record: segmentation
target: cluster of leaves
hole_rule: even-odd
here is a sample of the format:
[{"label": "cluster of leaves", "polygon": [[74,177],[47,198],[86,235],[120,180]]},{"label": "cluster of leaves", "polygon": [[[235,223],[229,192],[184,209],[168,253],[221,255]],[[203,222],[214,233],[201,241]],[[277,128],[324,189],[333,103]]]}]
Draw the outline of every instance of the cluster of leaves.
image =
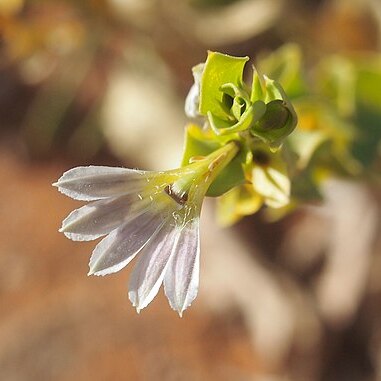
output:
[{"label": "cluster of leaves", "polygon": [[188,125],[182,165],[186,165],[193,160],[207,155],[232,140],[239,142],[241,148],[239,153],[213,182],[208,191],[208,196],[220,196],[221,222],[227,224],[234,222],[241,216],[254,213],[264,204],[276,208],[289,204],[290,182],[282,145],[283,141],[294,129],[297,123],[296,113],[279,83],[261,75],[254,67],[251,87],[243,81],[244,68],[249,57],[233,57],[219,53],[209,52],[206,62],[196,66],[193,70],[195,82],[186,100],[186,111],[189,116],[201,122],[202,126],[195,123]]},{"label": "cluster of leaves", "polygon": [[[381,139],[381,100],[379,90],[381,86],[381,57],[377,55],[349,57],[339,56],[328,56],[307,69],[299,46],[289,44],[258,61],[259,72],[253,67],[252,85],[248,86],[243,80],[244,66],[248,59],[231,57],[217,53],[209,53],[207,62],[194,67],[195,83],[186,101],[186,112],[199,123],[188,125],[183,164],[187,164],[191,160],[209,153],[230,140],[238,140],[241,145],[240,153],[214,182],[208,192],[208,196],[220,196],[218,203],[218,215],[221,223],[227,225],[234,223],[243,216],[254,213],[264,204],[270,207],[266,211],[270,218],[279,218],[300,203],[320,200],[322,182],[329,177],[345,176],[380,180],[379,175]],[[298,114],[298,128],[294,131],[297,121]],[[266,73],[271,79],[259,73]]]}]

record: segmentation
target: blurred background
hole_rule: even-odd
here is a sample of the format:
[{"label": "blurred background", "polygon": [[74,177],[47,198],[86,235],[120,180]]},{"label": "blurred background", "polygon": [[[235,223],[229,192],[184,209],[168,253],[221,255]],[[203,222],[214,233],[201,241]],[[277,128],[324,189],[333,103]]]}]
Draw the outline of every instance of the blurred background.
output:
[{"label": "blurred background", "polygon": [[356,56],[373,65],[370,90],[373,95],[372,113],[361,114],[357,124],[369,126],[362,153],[372,150],[372,161],[362,160],[364,167],[380,172],[381,90],[381,3],[377,0],[60,0],[0,0],[0,379],[10,381],[81,380],[246,381],[362,381],[381,380],[381,285],[380,184],[369,175],[331,179],[322,186],[323,201],[303,204],[282,219],[269,223],[264,212],[245,218],[230,228],[220,228],[215,221],[215,200],[206,200],[202,217],[202,260],[200,294],[181,320],[169,307],[162,293],[138,316],[126,297],[129,269],[105,278],[87,277],[87,265],[94,243],[73,243],[57,232],[63,218],[80,204],[59,194],[51,185],[65,170],[78,165],[119,165],[149,169],[174,169],[180,161],[185,120],[183,101],[193,81],[191,67],[205,60],[208,48],[235,55],[249,55],[255,62],[288,42],[296,43],[305,58],[306,71],[325,56]]}]

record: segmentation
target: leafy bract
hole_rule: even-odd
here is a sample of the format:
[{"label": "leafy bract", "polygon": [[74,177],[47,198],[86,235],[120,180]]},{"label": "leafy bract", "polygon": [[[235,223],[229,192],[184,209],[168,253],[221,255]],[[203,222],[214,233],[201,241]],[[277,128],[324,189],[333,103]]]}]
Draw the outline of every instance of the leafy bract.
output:
[{"label": "leafy bract", "polygon": [[200,97],[200,114],[205,115],[209,112],[217,117],[224,118],[227,116],[222,106],[223,94],[220,87],[227,84],[232,84],[238,86],[238,87],[242,85],[242,80],[244,67],[249,58],[247,57],[234,57],[215,52],[208,52],[208,56],[205,65],[201,82]]}]

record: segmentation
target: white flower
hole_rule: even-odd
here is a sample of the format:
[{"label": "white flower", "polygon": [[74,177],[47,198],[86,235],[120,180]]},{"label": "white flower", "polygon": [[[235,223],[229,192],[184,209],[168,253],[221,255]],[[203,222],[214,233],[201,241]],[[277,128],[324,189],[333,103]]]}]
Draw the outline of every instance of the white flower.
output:
[{"label": "white flower", "polygon": [[237,145],[230,143],[205,158],[180,169],[162,172],[151,172],[120,168],[98,166],[78,167],[65,172],[55,185],[59,191],[72,198],[92,202],[70,213],[64,221],[60,230],[69,238],[76,241],[93,240],[106,235],[96,246],[91,257],[89,275],[107,275],[121,270],[139,253],[129,284],[129,297],[138,312],[149,304],[157,294],[162,283],[171,307],[181,315],[197,296],[199,281],[200,242],[199,237],[199,218],[203,199],[208,188],[215,177],[237,152]]}]

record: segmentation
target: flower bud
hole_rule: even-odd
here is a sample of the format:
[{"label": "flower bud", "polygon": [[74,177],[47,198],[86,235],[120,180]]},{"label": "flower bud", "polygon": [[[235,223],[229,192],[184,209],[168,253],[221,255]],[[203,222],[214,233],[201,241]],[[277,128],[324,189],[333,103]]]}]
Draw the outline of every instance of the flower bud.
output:
[{"label": "flower bud", "polygon": [[284,101],[280,100],[276,100],[269,102],[266,106],[266,110],[265,114],[259,122],[258,120],[257,127],[264,131],[268,131],[280,129],[286,125],[291,114],[286,105]]},{"label": "flower bud", "polygon": [[284,138],[288,136],[294,129],[297,123],[296,116],[285,100],[277,99],[266,104],[266,111],[260,120],[256,123],[255,123],[251,129],[251,133],[267,143],[275,147],[280,145]]}]

